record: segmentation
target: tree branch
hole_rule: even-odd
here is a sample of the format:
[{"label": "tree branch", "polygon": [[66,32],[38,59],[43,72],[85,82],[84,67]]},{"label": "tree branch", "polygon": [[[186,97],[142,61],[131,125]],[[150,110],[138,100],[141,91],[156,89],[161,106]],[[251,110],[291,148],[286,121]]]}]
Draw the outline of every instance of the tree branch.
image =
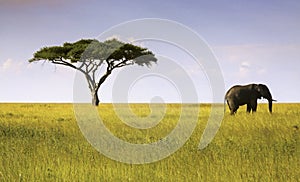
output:
[{"label": "tree branch", "polygon": [[108,59],[106,61],[107,65],[108,65],[106,70],[108,71],[106,72],[113,70],[111,69],[113,66],[114,65],[110,63]]},{"label": "tree branch", "polygon": [[118,68],[129,65],[133,65],[134,63],[132,61],[130,62],[131,61],[126,59],[122,61],[114,66],[114,68]]},{"label": "tree branch", "polygon": [[58,60],[49,60],[54,64],[59,64],[71,67],[72,68],[78,70],[78,68],[72,64],[67,62],[68,61],[64,61],[62,58]]}]

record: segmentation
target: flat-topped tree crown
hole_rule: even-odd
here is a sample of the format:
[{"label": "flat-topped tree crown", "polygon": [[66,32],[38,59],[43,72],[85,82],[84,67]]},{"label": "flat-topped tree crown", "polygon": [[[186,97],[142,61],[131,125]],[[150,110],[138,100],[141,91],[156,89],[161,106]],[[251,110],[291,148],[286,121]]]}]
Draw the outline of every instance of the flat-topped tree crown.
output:
[{"label": "flat-topped tree crown", "polygon": [[[45,47],[34,53],[33,58],[28,61],[33,62],[44,60],[49,61],[50,63],[67,66],[77,70],[84,74],[89,86],[92,96],[92,104],[97,106],[99,104],[98,91],[101,85],[112,72],[114,69],[136,64],[137,65],[150,67],[152,64],[158,62],[154,54],[146,48],[127,43],[122,42],[116,39],[112,39],[101,42],[97,40],[93,39],[83,39],[76,42],[72,43],[67,42],[60,46]],[[96,77],[96,73],[100,66],[106,66],[106,71],[101,77]]]},{"label": "flat-topped tree crown", "polygon": [[63,46],[59,46],[45,47],[34,53],[34,57],[28,61],[30,62],[42,60],[55,61],[65,60],[65,61],[69,60],[72,62],[76,62],[78,61],[85,50],[94,40],[90,39],[83,39],[73,43],[64,43]]}]

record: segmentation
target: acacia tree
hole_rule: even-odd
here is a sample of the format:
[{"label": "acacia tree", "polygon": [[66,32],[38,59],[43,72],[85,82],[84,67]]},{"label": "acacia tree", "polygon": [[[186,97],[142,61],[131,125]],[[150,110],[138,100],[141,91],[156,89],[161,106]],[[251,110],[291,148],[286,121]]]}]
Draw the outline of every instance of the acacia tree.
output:
[{"label": "acacia tree", "polygon": [[[104,83],[107,78],[112,72],[114,70],[122,67],[136,64],[140,66],[145,66],[150,67],[152,64],[158,62],[153,53],[146,48],[140,47],[129,43],[125,43],[115,39],[108,40],[103,42],[93,39],[83,39],[73,43],[65,43],[61,46],[45,47],[34,53],[33,58],[28,61],[30,62],[34,62],[43,60],[55,64],[69,67],[76,70],[80,71],[85,77],[92,96],[92,105],[98,106],[100,101],[99,100],[98,93],[100,86]],[[99,68],[104,67],[104,71],[99,77]]]}]

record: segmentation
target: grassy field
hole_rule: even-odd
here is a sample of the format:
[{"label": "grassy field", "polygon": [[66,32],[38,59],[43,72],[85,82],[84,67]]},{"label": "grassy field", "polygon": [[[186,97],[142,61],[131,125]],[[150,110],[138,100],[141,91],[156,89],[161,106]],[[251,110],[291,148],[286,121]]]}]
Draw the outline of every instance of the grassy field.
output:
[{"label": "grassy field", "polygon": [[[222,125],[213,141],[203,150],[198,150],[198,145],[209,115],[210,105],[201,105],[199,121],[193,133],[185,145],[172,155],[160,161],[154,163],[139,165],[121,163],[110,159],[96,151],[86,140],[81,133],[75,118],[72,104],[0,104],[0,181],[300,181],[300,104],[274,104],[272,116],[267,111],[267,105],[261,103],[256,114],[246,114],[244,107],[240,108],[236,116],[230,116],[227,109]],[[154,128],[145,130],[133,129],[125,125],[114,115],[112,105],[108,104],[101,104],[98,109],[106,125],[115,135],[124,140],[136,143],[149,143],[161,139],[173,129],[177,122],[181,105],[175,104],[168,105],[165,119]],[[133,111],[140,116],[147,116],[150,111],[147,105],[136,104],[131,106]]]}]

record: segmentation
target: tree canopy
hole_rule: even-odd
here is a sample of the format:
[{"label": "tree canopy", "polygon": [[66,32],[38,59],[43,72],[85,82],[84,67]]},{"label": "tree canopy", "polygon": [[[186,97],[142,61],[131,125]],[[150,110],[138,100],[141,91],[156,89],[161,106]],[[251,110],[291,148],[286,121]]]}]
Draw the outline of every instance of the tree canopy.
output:
[{"label": "tree canopy", "polygon": [[[93,104],[98,106],[99,102],[97,93],[101,85],[112,72],[115,69],[135,64],[141,66],[145,66],[150,67],[152,64],[158,62],[154,54],[146,48],[127,43],[122,42],[116,39],[107,40],[103,42],[101,42],[95,39],[83,39],[76,42],[72,43],[67,42],[60,46],[45,47],[34,53],[33,58],[28,61],[30,62],[34,62],[43,60],[51,62],[51,63],[70,67],[79,71],[84,74],[89,86],[91,92],[93,97]],[[98,79],[95,74],[100,66],[106,66],[106,72],[101,76]]]}]

